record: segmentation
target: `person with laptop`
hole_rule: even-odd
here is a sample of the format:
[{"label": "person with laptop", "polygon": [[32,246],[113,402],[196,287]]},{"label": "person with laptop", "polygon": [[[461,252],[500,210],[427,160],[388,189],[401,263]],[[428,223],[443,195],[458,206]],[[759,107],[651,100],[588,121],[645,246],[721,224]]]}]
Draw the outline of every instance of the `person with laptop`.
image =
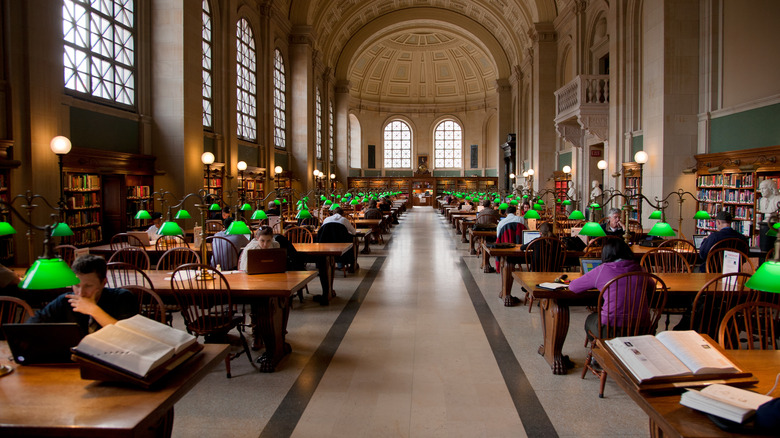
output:
[{"label": "person with laptop", "polygon": [[152,221],[152,225],[146,231],[148,235],[150,243],[153,244],[157,239],[159,237],[158,232],[162,224],[162,213],[158,212],[151,212]]},{"label": "person with laptop", "polygon": [[72,293],[62,294],[26,321],[28,323],[61,323],[76,322],[85,333],[90,333],[102,327],[133,316],[138,313],[138,302],[134,294],[124,289],[106,287],[107,264],[105,258],[91,254],[87,254],[79,257],[74,261],[71,268],[79,279],[79,283],[72,287]]},{"label": "person with laptop", "polygon": [[609,236],[616,236],[621,237],[625,234],[624,227],[621,220],[621,211],[616,208],[611,208],[607,214],[607,219],[601,226],[605,233]]},{"label": "person with laptop", "polygon": [[240,255],[238,265],[238,270],[243,271],[247,271],[247,255],[249,250],[254,249],[263,249],[280,248],[280,244],[274,239],[273,231],[271,227],[263,226],[258,229],[255,234],[255,238],[246,245]]},{"label": "person with laptop", "polygon": [[[235,254],[229,247],[229,245],[220,239],[214,239],[212,242],[212,266],[219,266],[224,270],[234,270],[238,264]],[[243,234],[226,235],[226,231],[234,220],[232,217],[228,217],[223,220],[223,229],[215,234],[215,236],[222,237],[228,240],[240,251],[249,243],[249,238]]]},{"label": "person with laptop", "polygon": [[525,226],[525,219],[521,216],[516,215],[517,211],[517,207],[513,205],[509,205],[506,210],[506,217],[502,218],[498,223],[496,229],[497,237],[501,236],[502,228],[506,225],[510,223],[519,223]]},{"label": "person with laptop", "polygon": [[538,235],[529,242],[524,242],[521,246],[521,250],[526,250],[529,245],[535,240],[539,238],[548,237],[554,237],[551,224],[547,222],[544,222],[539,225],[538,230]]},{"label": "person with laptop", "polygon": [[717,231],[710,234],[701,244],[699,251],[699,255],[697,260],[699,272],[705,272],[706,268],[705,263],[710,250],[716,243],[722,240],[730,238],[736,238],[742,240],[744,244],[743,252],[747,253],[749,248],[748,238],[731,227],[731,223],[733,218],[732,214],[726,211],[721,211],[717,213],[715,223]]}]

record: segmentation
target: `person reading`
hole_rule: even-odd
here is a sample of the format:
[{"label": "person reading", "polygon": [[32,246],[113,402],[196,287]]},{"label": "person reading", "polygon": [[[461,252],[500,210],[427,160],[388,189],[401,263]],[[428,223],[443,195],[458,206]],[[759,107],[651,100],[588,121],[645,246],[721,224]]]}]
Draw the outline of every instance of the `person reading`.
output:
[{"label": "person reading", "polygon": [[322,221],[322,226],[333,222],[342,224],[352,236],[357,232],[355,229],[347,218],[343,216],[344,212],[342,208],[338,207],[332,211],[333,214]]},{"label": "person reading", "polygon": [[85,333],[91,333],[100,328],[130,317],[138,313],[138,303],[136,298],[129,290],[105,287],[107,283],[106,275],[107,269],[107,263],[103,257],[88,254],[79,257],[74,261],[71,268],[79,279],[79,283],[73,286],[73,291],[59,296],[28,319],[26,323],[61,323],[74,322],[78,324]]},{"label": "person reading", "polygon": [[710,250],[716,243],[729,238],[737,238],[744,242],[744,246],[741,250],[747,254],[749,246],[747,237],[732,228],[731,229],[732,214],[726,211],[721,211],[717,213],[715,222],[717,231],[710,234],[702,243],[699,250],[699,257],[696,263],[700,263],[699,268],[699,272],[706,272],[705,262]]},{"label": "person reading", "polygon": [[[237,267],[238,261],[235,254],[227,243],[215,238],[212,242],[213,253],[212,258],[212,266],[220,265],[223,270],[232,270]],[[234,220],[231,216],[223,220],[223,229],[215,234],[215,236],[223,237],[231,242],[240,252],[249,242],[247,235],[239,234],[228,235],[225,233]]]},{"label": "person reading", "polygon": [[238,270],[243,271],[247,271],[247,258],[248,250],[253,249],[263,249],[280,248],[280,244],[274,240],[273,230],[270,227],[264,226],[258,229],[255,234],[255,238],[245,246],[240,255],[238,265]]},{"label": "person reading", "polygon": [[608,212],[607,219],[601,226],[607,236],[615,236],[622,237],[625,233],[623,224],[621,220],[621,211],[616,208],[611,208]]},{"label": "person reading", "polygon": [[150,242],[156,242],[157,238],[159,237],[158,232],[162,224],[162,213],[158,212],[152,212],[151,214],[152,220],[152,224],[147,230],[148,237]]}]

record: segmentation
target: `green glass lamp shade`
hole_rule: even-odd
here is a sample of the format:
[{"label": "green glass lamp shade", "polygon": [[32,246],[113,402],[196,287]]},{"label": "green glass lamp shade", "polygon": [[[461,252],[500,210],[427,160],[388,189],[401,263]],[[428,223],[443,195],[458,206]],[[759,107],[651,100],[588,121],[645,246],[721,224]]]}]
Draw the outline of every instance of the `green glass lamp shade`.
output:
[{"label": "green glass lamp shade", "polygon": [[530,198],[528,197],[530,196],[526,194],[521,198],[526,199]]},{"label": "green glass lamp shade", "polygon": [[600,204],[596,203],[592,203],[591,205],[590,203],[590,208],[594,209],[600,209],[602,208]]},{"label": "green glass lamp shade", "polygon": [[340,207],[341,206],[337,203],[333,203],[330,208],[331,211],[336,209]]},{"label": "green glass lamp shade", "polygon": [[167,236],[178,235],[183,235],[184,233],[180,226],[176,223],[172,221],[165,221],[161,227],[158,231],[159,235]]},{"label": "green glass lamp shade", "polygon": [[214,203],[210,205],[209,208],[210,211],[217,211],[221,210],[221,209],[218,203]]},{"label": "green glass lamp shade", "polygon": [[12,227],[10,223],[3,221],[4,222],[0,222],[0,236],[15,234],[16,234],[16,230]]},{"label": "green glass lamp shade", "polygon": [[694,219],[701,220],[709,220],[711,219],[711,215],[705,211],[703,210],[698,210],[694,216]]},{"label": "green glass lamp shade", "polygon": [[359,204],[359,200],[356,198],[352,198],[351,202],[350,200],[350,205],[355,205]]},{"label": "green glass lamp shade", "polygon": [[279,205],[281,205],[281,201],[279,199],[275,199],[273,202],[274,204],[278,206]]},{"label": "green glass lamp shade", "polygon": [[648,235],[653,236],[675,236],[676,234],[670,224],[665,222],[658,222],[653,226]]},{"label": "green glass lamp shade", "polygon": [[287,203],[288,202],[286,198],[283,198],[281,202],[283,203]]},{"label": "green glass lamp shade", "polygon": [[655,210],[649,215],[648,219],[658,220],[662,219],[662,214],[661,210]]},{"label": "green glass lamp shade", "polygon": [[496,198],[492,201],[497,204],[501,203],[501,199],[500,198]]},{"label": "green glass lamp shade", "polygon": [[65,223],[56,223],[52,231],[52,237],[59,237],[72,236],[75,234],[70,227]]},{"label": "green glass lamp shade", "polygon": [[771,260],[763,263],[749,279],[745,284],[745,287],[755,290],[776,293],[780,293],[780,281],[777,280],[780,278],[780,262]]},{"label": "green glass lamp shade", "polygon": [[540,205],[544,205],[544,200],[540,198],[535,202]]},{"label": "green glass lamp shade", "polygon": [[512,199],[510,202],[511,205],[517,206],[519,202],[515,199]]},{"label": "green glass lamp shade", "polygon": [[252,209],[252,206],[248,203],[244,203],[240,208],[241,211],[248,211]]},{"label": "green glass lamp shade", "polygon": [[505,202],[501,203],[498,208],[500,209],[498,210],[506,210],[508,208],[508,204]]},{"label": "green glass lamp shade", "polygon": [[572,202],[570,200],[566,199],[567,200],[563,200],[562,204],[565,205],[572,205]]},{"label": "green glass lamp shade", "polygon": [[151,219],[151,215],[147,210],[143,209],[140,210],[139,209],[134,218],[135,219],[140,219],[138,220],[147,219],[145,220]]},{"label": "green glass lamp shade", "polygon": [[327,199],[324,203],[324,205],[331,205],[332,203],[332,201],[328,200]]},{"label": "green glass lamp shade", "polygon": [[43,259],[42,258],[35,261],[22,280],[20,286],[23,289],[56,289],[71,286],[79,283],[79,279],[65,262],[61,258]]},{"label": "green glass lamp shade", "polygon": [[528,210],[523,217],[526,219],[539,219],[541,218],[537,210]]},{"label": "green glass lamp shade", "polygon": [[555,202],[557,203],[561,203],[561,199],[559,198],[558,200],[557,198]]},{"label": "green glass lamp shade", "polygon": [[573,210],[569,216],[568,219],[575,220],[586,220],[585,216],[582,211],[578,210]]},{"label": "green glass lamp shade", "polygon": [[594,222],[587,222],[581,230],[579,234],[584,236],[597,237],[605,236],[606,234],[602,227],[598,223]]},{"label": "green glass lamp shade", "polygon": [[181,209],[176,214],[174,218],[177,219],[191,219],[191,215],[190,214],[187,210]]},{"label": "green glass lamp shade", "polygon": [[364,203],[366,203],[368,200],[369,199],[365,197],[363,198],[362,198],[361,202]]},{"label": "green glass lamp shade", "polygon": [[323,201],[325,201],[327,199],[325,195],[324,194],[320,196],[320,200]]},{"label": "green glass lamp shade", "polygon": [[267,214],[262,210],[259,209],[254,211],[251,217],[252,220],[264,220],[268,218]]},{"label": "green glass lamp shade", "polygon": [[771,237],[776,237],[778,233],[776,230],[770,228],[766,233],[766,236]]},{"label": "green glass lamp shade", "polygon": [[533,209],[537,211],[542,211],[544,210],[544,206],[540,204],[537,203],[533,205]]},{"label": "green glass lamp shade", "polygon": [[241,220],[233,220],[224,234],[229,235],[248,235],[252,233],[250,229],[246,223]]},{"label": "green glass lamp shade", "polygon": [[296,219],[308,219],[312,217],[311,212],[310,214],[309,210],[302,210],[296,215]]}]

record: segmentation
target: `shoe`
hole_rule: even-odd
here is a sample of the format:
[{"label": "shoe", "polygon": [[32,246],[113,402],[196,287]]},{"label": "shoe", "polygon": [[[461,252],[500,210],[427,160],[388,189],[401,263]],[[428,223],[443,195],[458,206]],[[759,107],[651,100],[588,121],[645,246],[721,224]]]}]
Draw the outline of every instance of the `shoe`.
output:
[{"label": "shoe", "polygon": [[324,295],[315,295],[312,300],[318,303],[322,306],[326,306],[329,305],[329,301],[327,297]]},{"label": "shoe", "polygon": [[489,266],[485,272],[488,273],[495,273],[496,271],[495,267]]},{"label": "shoe", "polygon": [[504,297],[504,306],[507,307],[512,307],[518,304],[520,304],[520,299],[516,297],[511,295],[508,295]]}]

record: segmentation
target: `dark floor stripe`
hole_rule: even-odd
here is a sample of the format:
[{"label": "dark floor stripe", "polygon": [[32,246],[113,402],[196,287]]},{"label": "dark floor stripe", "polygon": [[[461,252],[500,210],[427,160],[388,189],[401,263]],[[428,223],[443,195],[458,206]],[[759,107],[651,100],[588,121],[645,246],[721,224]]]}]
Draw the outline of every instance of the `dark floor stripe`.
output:
[{"label": "dark floor stripe", "polygon": [[500,327],[468,267],[465,261],[461,256],[459,264],[459,270],[487,338],[511,396],[526,433],[530,437],[558,437],[557,433],[535,393]]},{"label": "dark floor stripe", "polygon": [[337,350],[386,258],[382,256],[378,256],[359,285],[346,304],[321,343],[302,371],[261,433],[259,437],[290,437]]}]

